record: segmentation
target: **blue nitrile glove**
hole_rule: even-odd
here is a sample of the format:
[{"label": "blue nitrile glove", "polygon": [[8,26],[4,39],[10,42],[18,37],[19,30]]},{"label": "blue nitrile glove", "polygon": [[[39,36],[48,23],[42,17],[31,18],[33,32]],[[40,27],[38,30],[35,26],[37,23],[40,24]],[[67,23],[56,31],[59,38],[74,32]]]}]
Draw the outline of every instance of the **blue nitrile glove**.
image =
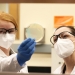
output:
[{"label": "blue nitrile glove", "polygon": [[18,48],[18,52],[17,57],[18,62],[21,66],[27,61],[30,59],[35,50],[35,46],[36,44],[34,39],[29,38],[25,40],[24,40]]}]

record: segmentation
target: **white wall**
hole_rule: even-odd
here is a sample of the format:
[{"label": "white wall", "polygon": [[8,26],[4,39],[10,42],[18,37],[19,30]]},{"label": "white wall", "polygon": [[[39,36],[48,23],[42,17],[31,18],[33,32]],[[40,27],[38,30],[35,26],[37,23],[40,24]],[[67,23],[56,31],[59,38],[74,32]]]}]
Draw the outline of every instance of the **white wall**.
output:
[{"label": "white wall", "polygon": [[20,40],[15,42],[20,42],[24,40],[24,28],[28,26],[29,24],[33,23],[37,23],[41,25],[46,28],[46,34],[45,38],[46,36],[45,41],[46,44],[50,44],[50,41],[49,40],[52,35],[54,31],[54,26],[53,28],[54,22],[54,16],[58,16],[58,15],[62,16],[60,15],[65,16],[70,16],[68,15],[73,16],[75,17],[75,9],[74,11],[75,7],[75,4],[53,4],[47,3],[49,4],[33,3],[35,4],[31,3],[21,3],[20,6]]},{"label": "white wall", "polygon": [[[23,41],[24,39],[24,28],[28,26],[29,24],[33,23],[37,23],[41,25],[46,28],[46,31],[45,38],[46,36],[45,41],[46,44],[50,44],[50,40],[49,42],[51,35],[52,37],[52,35],[54,31],[54,26],[53,28],[54,22],[54,16],[58,16],[58,15],[62,16],[60,15],[65,16],[70,16],[68,15],[73,16],[74,16],[75,19],[75,12],[74,7],[75,9],[75,4],[54,4],[46,3],[48,4],[45,3],[41,4],[43,3],[38,4],[40,3],[20,3],[20,40],[16,40],[15,43],[19,43]],[[8,6],[8,4],[6,3],[0,3],[0,11],[3,11],[8,12],[9,11]],[[75,21],[74,24],[75,26]]]},{"label": "white wall", "polygon": [[[20,26],[21,32],[20,33],[24,33],[22,32],[24,29],[25,26],[26,28],[29,24],[33,23],[37,23],[41,25],[46,28],[46,40],[45,38],[46,42],[46,43],[50,43],[49,40],[50,36],[52,35],[53,29],[53,22],[52,24],[53,19],[51,13],[52,15],[51,8],[50,6],[52,5],[48,4],[27,4],[23,3],[25,4],[20,4]],[[23,36],[25,35],[21,34],[20,38],[21,40],[25,37]],[[50,34],[48,33],[51,32]],[[50,23],[50,21],[51,21],[51,22]]]},{"label": "white wall", "polygon": [[8,13],[9,11],[9,7],[8,9],[9,5],[6,3],[0,3],[0,11],[3,11]]}]

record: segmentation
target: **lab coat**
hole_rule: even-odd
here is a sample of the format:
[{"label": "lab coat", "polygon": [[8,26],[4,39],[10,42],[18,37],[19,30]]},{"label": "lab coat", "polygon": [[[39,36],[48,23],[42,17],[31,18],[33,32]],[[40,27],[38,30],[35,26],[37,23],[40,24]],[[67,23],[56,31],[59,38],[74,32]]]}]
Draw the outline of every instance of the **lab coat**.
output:
[{"label": "lab coat", "polygon": [[1,50],[0,51],[0,72],[16,72],[20,73],[18,72],[23,73],[28,73],[27,65],[25,64],[22,66],[20,66],[18,62],[16,56],[17,56],[17,52],[16,54],[13,50],[10,50],[10,54],[12,55],[8,56]]},{"label": "lab coat", "polygon": [[[62,72],[65,65],[66,64],[63,64],[57,68],[54,72],[53,74],[64,74]],[[75,65],[71,73],[69,74],[75,74]]]}]

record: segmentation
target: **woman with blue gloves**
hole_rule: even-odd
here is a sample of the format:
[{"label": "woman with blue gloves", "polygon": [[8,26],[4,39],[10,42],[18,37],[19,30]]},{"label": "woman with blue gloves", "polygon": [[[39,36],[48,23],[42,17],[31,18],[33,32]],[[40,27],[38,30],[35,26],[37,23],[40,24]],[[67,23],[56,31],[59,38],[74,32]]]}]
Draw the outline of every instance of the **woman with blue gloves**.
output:
[{"label": "woman with blue gloves", "polygon": [[17,28],[17,24],[14,18],[9,14],[4,12],[0,12],[0,72],[16,72],[20,73],[18,72],[23,73],[28,73],[27,64],[26,66],[26,61],[28,61],[31,57],[35,50],[35,46],[36,44],[34,39],[29,38],[23,41],[18,48],[18,53],[16,53],[10,48],[13,43],[15,39]]}]

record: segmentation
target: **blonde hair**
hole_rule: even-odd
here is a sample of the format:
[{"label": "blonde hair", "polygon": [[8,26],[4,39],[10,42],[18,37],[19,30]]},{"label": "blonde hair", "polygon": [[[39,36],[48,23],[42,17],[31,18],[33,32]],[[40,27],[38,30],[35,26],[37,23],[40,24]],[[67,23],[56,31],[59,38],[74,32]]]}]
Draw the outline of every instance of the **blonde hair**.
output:
[{"label": "blonde hair", "polygon": [[17,29],[17,23],[13,16],[5,12],[0,12],[0,20],[8,21],[9,22],[13,23],[16,29]]}]

